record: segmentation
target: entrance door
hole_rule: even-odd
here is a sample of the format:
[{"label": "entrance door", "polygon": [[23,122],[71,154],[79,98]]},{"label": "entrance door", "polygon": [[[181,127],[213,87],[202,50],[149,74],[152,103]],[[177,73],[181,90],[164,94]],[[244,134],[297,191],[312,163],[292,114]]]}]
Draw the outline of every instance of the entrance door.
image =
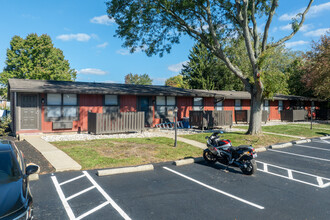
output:
[{"label": "entrance door", "polygon": [[150,108],[151,108],[150,103],[150,98],[152,97],[146,96],[142,96],[138,98],[138,111],[144,111],[145,113],[145,125],[150,126],[152,123],[153,118],[152,117],[152,112]]},{"label": "entrance door", "polygon": [[38,129],[38,116],[37,99],[37,95],[21,95],[21,129]]}]

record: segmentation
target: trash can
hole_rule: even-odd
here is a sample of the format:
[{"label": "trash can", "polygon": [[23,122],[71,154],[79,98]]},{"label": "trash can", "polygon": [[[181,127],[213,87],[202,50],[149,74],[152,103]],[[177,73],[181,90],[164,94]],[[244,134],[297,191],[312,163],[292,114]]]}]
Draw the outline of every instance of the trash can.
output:
[{"label": "trash can", "polygon": [[189,123],[189,117],[183,117],[182,119],[183,127],[186,128],[190,128]]}]

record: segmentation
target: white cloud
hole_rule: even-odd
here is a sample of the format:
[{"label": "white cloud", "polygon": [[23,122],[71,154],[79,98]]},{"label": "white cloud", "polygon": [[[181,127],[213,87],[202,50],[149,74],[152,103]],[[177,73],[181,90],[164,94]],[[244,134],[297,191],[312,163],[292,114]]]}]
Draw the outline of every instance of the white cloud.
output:
[{"label": "white cloud", "polygon": [[77,34],[65,34],[57,36],[56,38],[63,41],[67,41],[74,40],[82,42],[86,42],[90,40],[92,37],[95,38],[98,36],[94,34],[90,35],[83,33],[79,33]]},{"label": "white cloud", "polygon": [[330,31],[330,28],[320,28],[322,29],[313,30],[315,31],[310,31],[305,33],[304,36],[314,37],[318,37],[322,35],[325,35],[327,31]]},{"label": "white cloud", "polygon": [[[310,10],[309,11],[306,16],[307,17],[314,17],[321,13],[321,12],[325,11],[329,11],[330,9],[330,2],[328,2],[323,4],[311,6]],[[296,13],[292,13],[288,14],[288,13],[281,15],[279,18],[280,21],[289,21],[293,18],[299,13],[303,13],[303,11],[307,8],[302,8],[298,10],[297,11]]]},{"label": "white cloud", "polygon": [[103,70],[99,69],[91,68],[85,68],[87,69],[82,69],[78,71],[77,70],[78,74],[86,74],[99,75],[103,75],[107,74],[107,72]]},{"label": "white cloud", "polygon": [[185,66],[188,62],[189,61],[184,61],[182,62],[177,64],[171,65],[168,67],[168,71],[169,70],[173,72],[177,72],[176,73],[181,71],[183,67],[184,64]]},{"label": "white cloud", "polygon": [[291,48],[297,46],[309,44],[309,42],[307,41],[299,40],[301,41],[296,41],[285,43],[286,47]]},{"label": "white cloud", "polygon": [[106,15],[101,15],[103,16],[94,17],[89,21],[92,23],[100,24],[107,25],[108,25],[108,26],[114,23],[115,23],[114,19],[108,19],[110,18]]},{"label": "white cloud", "polygon": [[104,48],[108,46],[108,42],[104,42],[103,44],[100,44],[95,47],[99,48]]}]

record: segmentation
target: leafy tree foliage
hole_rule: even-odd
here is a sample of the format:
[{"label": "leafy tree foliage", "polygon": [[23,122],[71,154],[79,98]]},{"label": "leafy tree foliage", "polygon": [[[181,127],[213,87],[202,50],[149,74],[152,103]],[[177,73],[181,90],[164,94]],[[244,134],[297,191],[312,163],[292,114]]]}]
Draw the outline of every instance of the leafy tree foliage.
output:
[{"label": "leafy tree foliage", "polygon": [[130,73],[125,76],[125,84],[130,84],[147,85],[151,85],[152,83],[152,79],[147,75],[149,74],[145,74],[139,75]]},{"label": "leafy tree foliage", "polygon": [[313,91],[313,95],[326,99],[330,100],[330,40],[330,35],[329,37],[330,32],[327,32],[327,34],[321,37],[321,39],[317,42],[313,42],[312,46],[312,50],[305,54],[305,61],[306,59],[305,65],[301,68],[304,72],[304,76],[302,78],[308,88]]},{"label": "leafy tree foliage", "polygon": [[178,76],[171,77],[165,81],[165,86],[168,86],[180,88],[188,89],[189,87],[185,81],[184,83],[183,76],[181,75],[176,75]]},{"label": "leafy tree foliage", "polygon": [[3,71],[0,75],[1,91],[1,96],[7,97],[7,84],[9,78],[30,79],[47,80],[72,81],[76,79],[76,71],[70,68],[68,60],[65,60],[63,53],[60,49],[54,47],[51,39],[48,35],[44,34],[40,36],[36,34],[30,34],[24,39],[18,36],[13,37],[10,43],[10,48],[7,49],[7,57],[5,63],[6,65]]},{"label": "leafy tree foliage", "polygon": [[[293,37],[301,27],[305,19],[305,17],[314,0],[310,0],[305,10],[301,13],[299,13],[292,23],[292,32],[288,35],[274,42],[268,42],[269,28],[277,8],[279,0],[183,0],[179,1],[167,0],[111,0],[107,2],[107,11],[110,18],[114,18],[118,26],[116,31],[116,35],[124,39],[124,46],[130,48],[133,53],[138,47],[145,51],[147,55],[159,54],[161,57],[164,52],[170,52],[172,45],[179,43],[182,35],[188,35],[197,41],[205,45],[211,52],[225,63],[228,69],[240,79],[244,85],[246,91],[250,92],[251,96],[251,114],[248,134],[256,134],[261,132],[261,117],[263,100],[265,96],[264,92],[265,88],[264,81],[269,77],[263,69],[265,58],[272,55],[274,49]],[[228,39],[234,38],[236,36],[243,36],[245,48],[245,53],[248,57],[250,71],[246,72],[230,60],[230,55],[226,52],[225,47],[228,43]],[[266,21],[262,34],[258,32],[257,19],[265,19]]]},{"label": "leafy tree foliage", "polygon": [[189,88],[194,89],[219,90],[235,90],[240,91],[244,89],[244,85],[242,83],[238,78],[234,76],[226,66],[223,61],[220,60],[214,55],[202,44],[197,44],[191,49],[189,57],[189,61],[184,67],[181,73],[183,79],[189,86]]},{"label": "leafy tree foliage", "polygon": [[303,68],[305,62],[303,58],[303,57],[302,53],[301,55],[297,56],[294,60],[288,67],[286,70],[287,75],[288,73],[288,78],[287,83],[288,81],[288,86],[289,94],[294,95],[310,97],[313,96],[312,91],[308,88],[307,88],[305,83],[303,80],[304,73]]}]

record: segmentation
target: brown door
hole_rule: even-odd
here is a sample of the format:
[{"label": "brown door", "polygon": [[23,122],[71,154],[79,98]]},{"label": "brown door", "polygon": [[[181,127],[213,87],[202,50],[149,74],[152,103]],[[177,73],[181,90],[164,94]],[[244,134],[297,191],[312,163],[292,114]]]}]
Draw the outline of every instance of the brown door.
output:
[{"label": "brown door", "polygon": [[38,129],[38,116],[37,99],[37,95],[22,95],[21,98],[21,129]]}]

